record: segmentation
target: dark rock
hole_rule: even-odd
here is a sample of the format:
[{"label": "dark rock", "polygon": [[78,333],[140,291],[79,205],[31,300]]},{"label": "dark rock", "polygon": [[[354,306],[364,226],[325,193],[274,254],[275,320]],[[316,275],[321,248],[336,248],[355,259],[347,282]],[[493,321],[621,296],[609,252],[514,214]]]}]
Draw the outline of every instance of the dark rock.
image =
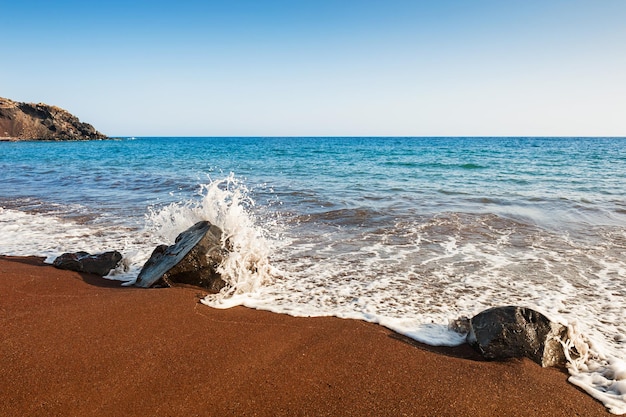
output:
[{"label": "dark rock", "polygon": [[143,267],[139,274],[135,285],[139,287],[148,287],[171,286],[177,284],[187,284],[205,288],[212,292],[219,292],[226,284],[217,270],[226,253],[221,240],[222,231],[216,226],[207,221],[201,221],[178,235],[173,246],[161,245],[154,250],[150,258]]},{"label": "dark rock", "polygon": [[53,265],[57,268],[105,276],[118,265],[122,258],[122,254],[117,251],[111,251],[99,254],[92,255],[86,252],[69,253],[65,253],[58,257],[53,261]]},{"label": "dark rock", "polygon": [[565,366],[565,357],[562,346],[558,339],[566,336],[567,329],[562,325],[552,322],[542,314],[529,308],[510,306],[496,307],[484,311],[471,318],[467,338],[468,343],[481,353],[488,360],[499,360],[512,358],[527,357],[544,367],[551,366]]},{"label": "dark rock", "polygon": [[36,104],[16,102],[5,98],[0,97],[0,139],[7,140],[82,140],[107,139],[105,135],[99,132],[90,124],[81,122],[77,117],[58,107],[40,103]]}]

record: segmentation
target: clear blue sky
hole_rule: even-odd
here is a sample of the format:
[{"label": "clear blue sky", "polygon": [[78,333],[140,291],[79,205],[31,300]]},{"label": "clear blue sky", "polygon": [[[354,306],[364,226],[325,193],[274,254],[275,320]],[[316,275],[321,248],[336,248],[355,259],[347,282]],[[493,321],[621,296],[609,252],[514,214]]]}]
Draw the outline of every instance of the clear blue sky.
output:
[{"label": "clear blue sky", "polygon": [[0,48],[0,96],[26,102],[44,102],[65,108],[109,135],[139,136],[322,135],[413,135],[417,136],[476,135],[597,135],[626,136],[626,0],[530,0],[520,1],[420,0],[210,1],[80,1],[0,0],[0,14],[4,36]]}]

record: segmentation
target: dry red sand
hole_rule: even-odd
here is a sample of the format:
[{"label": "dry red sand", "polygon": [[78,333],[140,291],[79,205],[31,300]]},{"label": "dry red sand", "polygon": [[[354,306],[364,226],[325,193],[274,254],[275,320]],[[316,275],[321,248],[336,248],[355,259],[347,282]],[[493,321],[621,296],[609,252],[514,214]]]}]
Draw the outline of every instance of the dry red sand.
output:
[{"label": "dry red sand", "polygon": [[216,310],[197,303],[202,291],[191,288],[147,289],[121,288],[108,281],[44,265],[40,259],[0,257],[0,416],[405,416],[610,416],[603,406],[567,382],[567,373],[554,369],[543,369],[527,359],[501,363],[481,361],[467,346],[451,349],[435,349],[412,342],[378,325],[335,318],[299,318],[242,308]]}]

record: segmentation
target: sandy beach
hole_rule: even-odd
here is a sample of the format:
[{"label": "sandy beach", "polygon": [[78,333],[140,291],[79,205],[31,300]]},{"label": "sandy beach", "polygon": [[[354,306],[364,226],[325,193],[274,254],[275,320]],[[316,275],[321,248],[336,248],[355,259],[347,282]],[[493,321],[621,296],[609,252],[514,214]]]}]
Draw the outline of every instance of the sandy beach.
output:
[{"label": "sandy beach", "polygon": [[421,345],[374,324],[336,318],[300,318],[243,308],[216,310],[198,303],[203,291],[196,288],[143,289],[120,287],[114,282],[91,276],[57,269],[36,258],[0,257],[0,416],[374,416],[609,416],[603,405],[567,382],[568,375],[560,369],[543,369],[528,359],[499,363],[482,361],[469,347],[437,348]]}]

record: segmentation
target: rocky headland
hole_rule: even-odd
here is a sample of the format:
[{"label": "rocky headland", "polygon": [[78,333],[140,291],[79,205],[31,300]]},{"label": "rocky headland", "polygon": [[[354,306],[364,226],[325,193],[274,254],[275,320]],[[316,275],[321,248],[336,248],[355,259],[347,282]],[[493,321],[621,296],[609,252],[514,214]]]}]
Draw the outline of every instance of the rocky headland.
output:
[{"label": "rocky headland", "polygon": [[40,103],[36,104],[19,102],[0,97],[0,140],[88,140],[107,139],[107,136],[99,132],[90,124],[81,122],[78,118],[67,111],[58,107]]}]

